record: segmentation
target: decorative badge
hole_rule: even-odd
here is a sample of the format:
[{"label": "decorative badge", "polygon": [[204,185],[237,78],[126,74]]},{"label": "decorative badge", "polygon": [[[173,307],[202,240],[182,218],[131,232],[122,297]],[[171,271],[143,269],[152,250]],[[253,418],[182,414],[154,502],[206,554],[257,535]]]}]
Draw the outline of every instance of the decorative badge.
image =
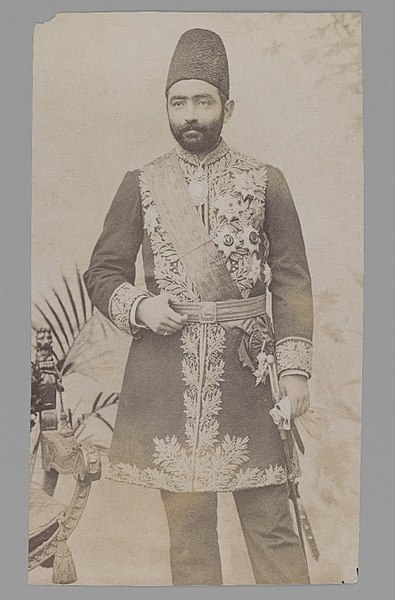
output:
[{"label": "decorative badge", "polygon": [[203,205],[206,201],[208,196],[208,185],[206,177],[203,169],[200,165],[196,170],[196,171],[193,177],[188,185],[189,194],[193,202],[196,207]]}]

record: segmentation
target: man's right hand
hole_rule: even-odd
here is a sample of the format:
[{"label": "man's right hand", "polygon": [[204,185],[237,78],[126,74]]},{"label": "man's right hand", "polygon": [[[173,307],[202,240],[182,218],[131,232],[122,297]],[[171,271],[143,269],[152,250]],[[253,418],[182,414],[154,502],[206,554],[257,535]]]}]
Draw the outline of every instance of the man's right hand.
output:
[{"label": "man's right hand", "polygon": [[136,312],[136,320],[137,324],[145,326],[158,334],[165,335],[169,335],[174,333],[181,329],[186,323],[188,316],[179,314],[171,308],[171,302],[177,302],[177,297],[167,293],[163,293],[157,296],[145,298],[139,302]]}]

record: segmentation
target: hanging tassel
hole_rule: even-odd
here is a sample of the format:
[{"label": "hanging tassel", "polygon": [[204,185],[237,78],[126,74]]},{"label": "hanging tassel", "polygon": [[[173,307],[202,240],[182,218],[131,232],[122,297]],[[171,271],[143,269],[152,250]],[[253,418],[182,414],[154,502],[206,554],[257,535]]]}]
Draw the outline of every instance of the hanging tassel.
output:
[{"label": "hanging tassel", "polygon": [[62,584],[67,584],[74,583],[77,579],[77,575],[73,557],[65,539],[62,538],[57,540],[57,546],[54,557],[53,572],[53,583]]}]

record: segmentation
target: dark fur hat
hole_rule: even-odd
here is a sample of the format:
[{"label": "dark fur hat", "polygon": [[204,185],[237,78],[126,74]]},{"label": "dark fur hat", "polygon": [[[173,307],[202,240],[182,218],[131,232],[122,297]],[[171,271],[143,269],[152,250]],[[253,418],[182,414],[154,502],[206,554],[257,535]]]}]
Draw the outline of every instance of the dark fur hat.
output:
[{"label": "dark fur hat", "polygon": [[228,100],[229,96],[229,70],[227,57],[225,47],[219,35],[212,31],[203,29],[196,28],[186,31],[181,37],[177,45],[170,64],[166,85],[166,96],[170,87],[175,83],[181,80],[190,79],[198,79],[203,80],[213,85],[219,89]]}]

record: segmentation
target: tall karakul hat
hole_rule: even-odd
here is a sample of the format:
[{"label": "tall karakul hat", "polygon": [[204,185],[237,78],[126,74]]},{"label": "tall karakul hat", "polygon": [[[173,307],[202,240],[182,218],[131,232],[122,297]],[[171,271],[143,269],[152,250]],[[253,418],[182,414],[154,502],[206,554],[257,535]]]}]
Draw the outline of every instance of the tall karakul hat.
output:
[{"label": "tall karakul hat", "polygon": [[166,94],[171,86],[178,81],[188,79],[198,79],[203,80],[213,85],[221,90],[227,99],[229,98],[229,70],[227,57],[225,47],[219,35],[212,31],[203,29],[196,28],[186,31],[181,37],[177,45],[170,64],[166,85]]}]

